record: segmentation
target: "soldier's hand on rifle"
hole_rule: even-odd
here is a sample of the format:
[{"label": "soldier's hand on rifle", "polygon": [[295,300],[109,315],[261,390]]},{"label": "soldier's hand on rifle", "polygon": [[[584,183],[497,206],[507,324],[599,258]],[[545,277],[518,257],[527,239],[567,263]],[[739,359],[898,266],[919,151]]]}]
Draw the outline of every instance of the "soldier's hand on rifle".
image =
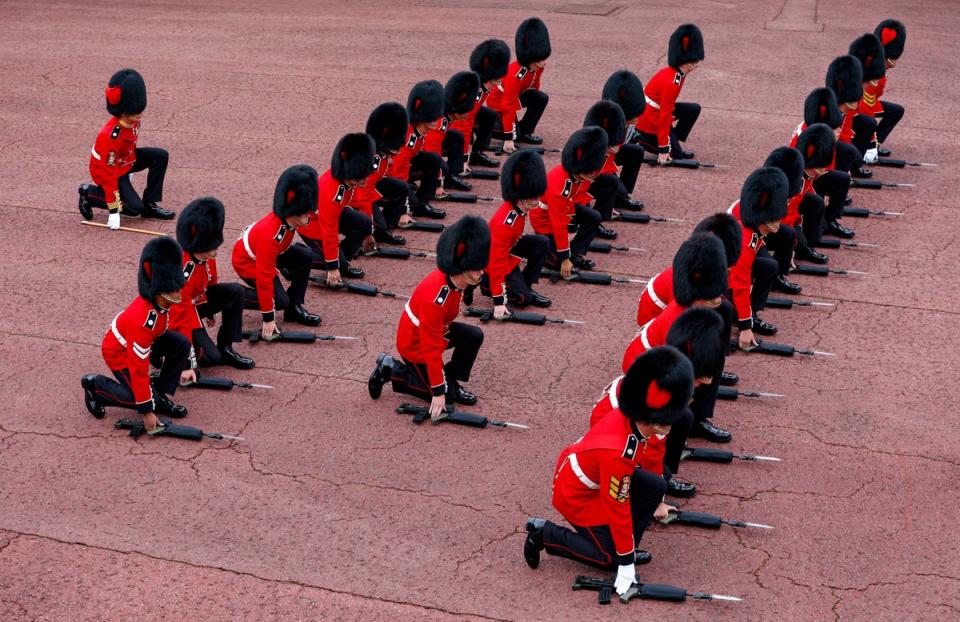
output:
[{"label": "soldier's hand on rifle", "polygon": [[656,520],[660,521],[665,519],[669,514],[671,510],[676,510],[676,508],[663,502],[661,502],[658,506],[654,512],[653,517]]},{"label": "soldier's hand on rifle", "polygon": [[739,338],[739,348],[744,351],[748,352],[754,349],[759,345],[756,341],[752,329],[744,329],[740,331]]},{"label": "soldier's hand on rifle", "polygon": [[405,227],[409,225],[414,222],[414,219],[408,214],[405,213],[400,216],[398,224],[402,227]]},{"label": "soldier's hand on rifle", "polygon": [[148,434],[153,434],[163,428],[156,416],[152,411],[143,415],[143,423],[145,429]]},{"label": "soldier's hand on rifle", "polygon": [[342,285],[342,279],[338,268],[332,270],[328,270],[326,276],[326,284],[331,287],[336,287]]},{"label": "soldier's hand on rifle", "polygon": [[279,333],[276,322],[274,321],[267,322],[263,322],[261,330],[261,336],[263,340],[268,341],[273,341]]},{"label": "soldier's hand on rifle", "polygon": [[624,595],[629,589],[636,581],[636,573],[635,566],[632,564],[618,566],[618,569],[614,584],[615,589],[618,595]]},{"label": "soldier's hand on rifle", "polygon": [[445,412],[446,399],[445,395],[441,395],[432,397],[429,409],[429,413],[433,422],[436,422],[443,418],[446,413]]},{"label": "soldier's hand on rifle", "polygon": [[669,152],[665,153],[659,153],[657,159],[658,164],[663,165],[670,163],[673,160]]},{"label": "soldier's hand on rifle", "polygon": [[517,149],[513,140],[504,140],[502,149],[504,153],[514,153]]},{"label": "soldier's hand on rifle", "polygon": [[[470,175],[472,172],[472,170],[468,163],[464,163],[463,169],[463,173],[466,175]],[[470,155],[469,153],[465,159],[469,159]]]},{"label": "soldier's hand on rifle", "polygon": [[493,312],[494,319],[499,320],[503,320],[507,318],[510,314],[510,312],[506,305],[495,305]]},{"label": "soldier's hand on rifle", "polygon": [[363,253],[373,253],[376,249],[376,242],[373,235],[368,235],[363,241],[362,249]]},{"label": "soldier's hand on rifle", "polygon": [[571,279],[573,272],[573,265],[570,259],[564,259],[561,263],[561,277],[564,279]]},{"label": "soldier's hand on rifle", "polygon": [[198,382],[195,370],[191,369],[187,369],[181,372],[179,384],[182,386],[184,386]]}]

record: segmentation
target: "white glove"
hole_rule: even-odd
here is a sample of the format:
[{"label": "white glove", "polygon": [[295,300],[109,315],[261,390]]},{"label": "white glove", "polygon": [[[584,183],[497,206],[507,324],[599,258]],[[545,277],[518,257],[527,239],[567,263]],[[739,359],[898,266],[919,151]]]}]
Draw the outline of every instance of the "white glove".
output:
[{"label": "white glove", "polygon": [[624,595],[635,582],[636,584],[636,574],[635,567],[632,563],[627,565],[622,565],[618,567],[617,575],[614,582],[614,586],[618,595]]},{"label": "white glove", "polygon": [[109,214],[107,224],[108,228],[112,230],[118,230],[121,225],[120,220],[120,216],[119,212],[113,212]]},{"label": "white glove", "polygon": [[865,152],[864,159],[865,163],[870,164],[875,164],[878,160],[878,148],[874,147],[874,148],[869,149]]}]

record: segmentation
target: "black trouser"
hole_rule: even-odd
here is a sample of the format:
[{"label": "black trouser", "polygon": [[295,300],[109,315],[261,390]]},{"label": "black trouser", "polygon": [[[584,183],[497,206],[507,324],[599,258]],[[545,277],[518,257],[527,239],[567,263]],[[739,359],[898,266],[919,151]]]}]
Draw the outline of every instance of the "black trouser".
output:
[{"label": "black trouser", "polygon": [[843,206],[849,191],[851,180],[850,174],[839,170],[831,170],[818,177],[813,183],[814,190],[827,201],[823,218],[827,222],[837,221],[842,215]]},{"label": "black trouser", "polygon": [[[453,349],[450,360],[443,366],[447,385],[446,400],[447,404],[452,404],[460,383],[469,381],[472,368],[484,339],[484,332],[478,327],[467,323],[451,322],[444,336],[447,341],[447,349]],[[427,400],[433,399],[426,364],[409,362],[405,360],[394,362],[391,379],[393,391],[411,395]]]},{"label": "black trouser", "polygon": [[[154,390],[166,395],[174,395],[178,386],[181,372],[187,367],[190,351],[190,342],[180,333],[168,330],[154,340],[152,345],[151,360],[162,361],[159,377],[151,381]],[[97,400],[102,405],[136,410],[137,406],[132,388],[132,382],[129,369],[112,370],[116,380],[98,374],[94,381],[94,390]]]},{"label": "black trouser", "polygon": [[373,221],[377,231],[387,231],[397,227],[401,216],[406,213],[408,194],[410,190],[409,184],[399,179],[392,177],[385,177],[376,183],[376,190],[381,194],[382,198],[373,204]]},{"label": "black trouser", "polygon": [[[601,221],[600,213],[586,205],[575,204],[575,214],[567,230],[575,230],[576,234],[570,241],[569,247],[572,254],[584,255],[588,252],[590,243],[593,241]],[[556,242],[552,234],[546,234],[550,244],[550,254],[556,254],[557,250]]]},{"label": "black trouser", "polygon": [[854,118],[852,124],[854,135],[851,142],[857,148],[860,153],[861,157],[865,154],[866,150],[874,146],[874,136],[878,126],[877,122],[874,118],[867,115],[858,114]]},{"label": "black trouser", "polygon": [[664,459],[665,473],[669,472],[671,476],[678,473],[682,456],[682,452],[685,447],[691,431],[694,420],[694,415],[691,409],[686,409],[671,427],[670,431],[665,442],[665,452]]},{"label": "black trouser", "polygon": [[639,172],[643,159],[645,151],[642,146],[628,143],[621,146],[615,158],[616,164],[622,167],[619,176],[622,182],[628,196],[634,192]]},{"label": "black trouser", "polygon": [[793,227],[788,226],[781,223],[780,227],[776,233],[768,234],[765,239],[766,246],[772,254],[778,264],[777,275],[785,277],[789,273],[795,244],[796,244],[797,234]]},{"label": "black trouser", "polygon": [[242,324],[245,295],[243,286],[238,283],[219,283],[206,287],[206,301],[195,307],[200,318],[213,318],[219,311],[222,315],[215,345],[204,327],[194,329],[192,335],[193,344],[198,364],[203,367],[220,365],[222,361],[222,351],[231,347],[233,343],[241,341],[242,335]]},{"label": "black trouser", "polygon": [[[701,112],[701,105],[691,102],[676,102],[673,114],[676,123],[670,129],[670,148],[671,157],[679,159],[682,154],[682,141],[686,141]],[[638,131],[632,142],[642,145],[648,152],[659,154],[659,137],[655,134]]]},{"label": "black trouser", "polygon": [[472,153],[479,153],[490,149],[490,143],[498,118],[497,112],[485,106],[481,106],[475,118],[473,132]]},{"label": "black trouser", "polygon": [[533,134],[542,116],[549,101],[549,95],[542,91],[534,89],[529,89],[522,92],[519,97],[521,105],[525,110],[523,117],[516,123],[516,133],[517,139],[521,139],[525,135]]},{"label": "black trouser", "polygon": [[[145,208],[145,204],[158,203],[162,201],[163,185],[169,157],[167,150],[160,148],[135,148],[135,154],[136,160],[129,173],[118,178],[118,187],[123,206],[123,212],[132,215],[140,215]],[[129,174],[145,170],[149,170],[145,189],[141,198],[131,184]],[[107,197],[107,202],[112,201],[114,197]]]},{"label": "black trouser", "polygon": [[808,192],[801,201],[798,209],[802,219],[802,227],[796,229],[797,246],[804,250],[809,250],[811,246],[820,242],[823,230],[824,209],[824,200],[814,192]]},{"label": "black trouser", "polygon": [[894,103],[881,100],[880,102],[884,111],[876,116],[879,120],[876,130],[877,140],[880,143],[884,143],[891,132],[896,126],[902,118],[905,112],[904,107]]},{"label": "black trouser", "polygon": [[[346,268],[352,260],[360,254],[364,239],[373,233],[373,225],[371,219],[361,212],[351,207],[344,207],[341,212],[338,225],[338,232],[344,236],[339,245],[338,257],[341,269]],[[325,254],[321,240],[306,237],[301,233],[300,237],[312,252],[312,267],[321,270],[326,270]]]},{"label": "black trouser", "polygon": [[622,181],[616,174],[608,173],[598,176],[590,183],[590,193],[595,199],[594,209],[599,213],[602,221],[610,221],[612,218],[612,214],[617,198],[627,195],[625,184]]},{"label": "black trouser", "polygon": [[465,138],[462,132],[454,129],[448,129],[442,143],[442,152],[446,159],[446,165],[443,170],[445,177],[455,176],[459,176],[463,173],[465,158],[464,159]]},{"label": "black trouser", "polygon": [[[536,234],[526,234],[521,236],[511,250],[509,254],[526,259],[526,264],[522,270],[517,265],[505,278],[506,293],[513,303],[522,306],[529,304],[533,294],[531,289],[532,285],[538,282],[545,261],[550,250],[550,241],[547,236]],[[489,289],[489,278],[488,273],[484,273],[480,285],[485,289]]]},{"label": "black trouser", "polygon": [[766,302],[773,282],[777,276],[779,267],[777,263],[770,254],[765,247],[761,247],[758,251],[752,267],[752,279],[753,283],[751,293],[751,305],[754,315],[765,308]]},{"label": "black trouser", "polygon": [[[548,554],[577,561],[604,570],[614,570],[619,564],[619,559],[610,529],[607,525],[587,527],[573,525],[575,532],[547,520],[542,529],[543,543]],[[630,509],[633,521],[633,533],[635,546],[639,543],[646,528],[650,523],[657,507],[662,500],[667,488],[666,481],[658,475],[636,468],[633,472],[630,484]],[[608,482],[602,482],[600,493],[605,495]]]},{"label": "black trouser", "polygon": [[431,152],[422,151],[411,159],[411,179],[415,178],[419,179],[419,185],[415,194],[419,204],[427,203],[435,198],[441,173],[444,169],[445,164],[440,156]]},{"label": "black trouser", "polygon": [[[290,309],[303,304],[312,263],[313,252],[307,247],[300,244],[293,244],[289,249],[277,257],[277,267],[290,281],[290,286],[285,290],[279,276],[273,277],[275,309],[280,310]],[[245,297],[245,309],[259,309],[255,280],[243,279],[249,287],[244,287]]]},{"label": "black trouser", "polygon": [[849,173],[851,169],[859,167],[863,164],[863,160],[862,155],[853,144],[836,141],[835,166],[835,170]]}]

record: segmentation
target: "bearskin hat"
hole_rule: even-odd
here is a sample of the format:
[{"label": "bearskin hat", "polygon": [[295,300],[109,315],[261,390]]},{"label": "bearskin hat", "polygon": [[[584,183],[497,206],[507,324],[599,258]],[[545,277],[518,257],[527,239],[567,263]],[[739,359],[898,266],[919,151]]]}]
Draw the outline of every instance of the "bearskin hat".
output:
[{"label": "bearskin hat", "polygon": [[485,269],[488,264],[491,240],[489,227],[486,221],[476,216],[464,216],[452,225],[446,228],[439,237],[436,248],[438,268],[447,275],[453,276],[469,271]]},{"label": "bearskin hat", "polygon": [[568,174],[573,175],[595,172],[601,169],[606,159],[609,144],[607,134],[602,128],[594,126],[579,129],[570,136],[561,153],[561,164]]},{"label": "bearskin hat", "polygon": [[804,159],[800,152],[796,149],[786,146],[782,146],[773,150],[764,162],[763,167],[772,167],[780,169],[785,175],[788,181],[788,187],[787,191],[788,197],[792,197],[800,192],[803,186],[803,181]]},{"label": "bearskin hat", "polygon": [[871,33],[867,33],[854,40],[849,47],[849,54],[857,58],[861,63],[863,72],[862,77],[864,82],[881,79],[886,73],[886,62],[883,45],[877,36]]},{"label": "bearskin hat", "polygon": [[515,37],[516,60],[523,66],[528,66],[533,63],[546,60],[552,53],[548,29],[543,21],[534,16],[523,21],[517,29]]},{"label": "bearskin hat", "polygon": [[182,249],[177,242],[168,236],[151,239],[144,247],[140,257],[138,280],[138,288],[140,296],[149,301],[153,302],[155,296],[162,293],[170,293],[179,291],[185,284]]},{"label": "bearskin hat", "polygon": [[335,147],[331,161],[331,173],[334,178],[341,182],[348,180],[363,180],[372,173],[375,148],[373,140],[366,133],[351,133],[343,136]]},{"label": "bearskin hat", "polygon": [[389,102],[380,105],[373,110],[368,119],[365,131],[374,141],[378,152],[385,153],[397,152],[403,147],[409,124],[406,109],[400,104],[396,102]]},{"label": "bearskin hat", "polygon": [[839,107],[836,96],[831,88],[819,87],[810,92],[804,101],[804,121],[807,127],[819,122],[828,125],[832,130],[841,126],[843,122],[843,114]]},{"label": "bearskin hat", "polygon": [[176,238],[183,250],[192,254],[209,252],[221,246],[223,242],[223,230],[225,219],[224,207],[221,201],[214,197],[203,197],[190,202],[181,212],[178,218],[176,228]]},{"label": "bearskin hat", "polygon": [[833,90],[839,104],[859,102],[863,94],[863,69],[859,60],[853,56],[847,55],[835,58],[830,64],[827,71],[825,82],[825,86]]},{"label": "bearskin hat", "polygon": [[505,41],[498,39],[489,39],[479,44],[471,53],[469,61],[470,69],[479,76],[481,83],[501,79],[506,75],[511,57],[511,52]]},{"label": "bearskin hat", "polygon": [[807,127],[800,135],[797,142],[797,148],[804,160],[804,168],[823,168],[833,163],[836,139],[834,131],[825,124],[819,123]]},{"label": "bearskin hat", "polygon": [[899,59],[904,50],[906,35],[905,27],[902,22],[892,19],[885,19],[876,28],[874,33],[880,40],[884,47],[885,57],[889,59],[895,60]]},{"label": "bearskin hat", "polygon": [[721,241],[724,247],[726,260],[728,268],[732,267],[738,261],[742,248],[742,233],[740,224],[733,216],[727,213],[721,212],[710,215],[699,222],[692,233],[710,233],[717,236]]},{"label": "bearskin hat", "polygon": [[273,212],[282,220],[291,216],[295,216],[317,212],[318,186],[318,174],[314,168],[305,164],[290,166],[279,177],[275,190],[273,202]]},{"label": "bearskin hat", "polygon": [[728,288],[728,271],[725,249],[721,240],[715,235],[708,233],[695,233],[682,244],[675,255],[673,262],[673,276],[674,298],[679,305],[687,307],[697,300],[706,300],[713,299],[723,294]]},{"label": "bearskin hat", "polygon": [[667,345],[653,348],[636,358],[629,368],[621,382],[618,397],[620,411],[627,417],[634,420],[656,425],[673,425],[685,413],[693,391],[694,370],[692,364],[682,353],[672,346]]},{"label": "bearskin hat", "polygon": [[602,98],[619,104],[627,120],[634,119],[642,114],[646,106],[646,101],[642,83],[638,77],[632,72],[627,70],[618,70],[609,77],[602,90]]},{"label": "bearskin hat", "polygon": [[789,183],[785,174],[780,169],[771,167],[758,168],[748,176],[742,188],[740,198],[740,209],[741,221],[746,228],[757,229],[761,224],[782,220],[786,215],[787,211],[788,189]]},{"label": "bearskin hat", "polygon": [[480,88],[480,80],[478,75],[471,71],[462,71],[453,75],[446,84],[444,89],[445,101],[445,112],[450,115],[467,113],[473,108]]},{"label": "bearskin hat", "polygon": [[705,56],[703,36],[699,28],[693,24],[683,24],[671,34],[668,46],[668,66],[678,69],[684,64],[704,61]]},{"label": "bearskin hat", "polygon": [[118,71],[111,77],[105,90],[107,112],[116,118],[123,114],[136,115],[143,112],[147,104],[147,95],[144,81],[141,75],[136,70],[127,68]]},{"label": "bearskin hat", "polygon": [[583,123],[583,127],[596,126],[600,127],[606,132],[608,139],[608,147],[622,145],[626,138],[626,119],[623,111],[618,104],[607,100],[601,100],[593,105],[588,111]]},{"label": "bearskin hat", "polygon": [[407,112],[411,124],[433,122],[437,120],[443,115],[444,97],[443,87],[437,80],[428,80],[416,83],[409,93],[407,104]]},{"label": "bearskin hat", "polygon": [[547,188],[547,182],[545,166],[541,156],[533,150],[519,150],[510,155],[504,164],[500,179],[501,193],[504,200],[515,203],[516,201],[537,198],[543,195]]},{"label": "bearskin hat", "polygon": [[684,311],[670,327],[666,340],[667,344],[676,348],[690,360],[696,377],[709,377],[716,378],[722,370],[726,352],[723,336],[723,320],[715,310],[703,307],[693,307]]}]

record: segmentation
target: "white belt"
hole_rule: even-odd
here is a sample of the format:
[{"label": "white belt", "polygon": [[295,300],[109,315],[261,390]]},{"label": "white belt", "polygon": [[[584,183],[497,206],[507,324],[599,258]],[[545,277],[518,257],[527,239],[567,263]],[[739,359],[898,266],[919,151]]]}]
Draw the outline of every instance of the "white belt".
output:
[{"label": "white belt", "polygon": [[599,489],[599,485],[595,483],[585,475],[580,466],[577,457],[575,453],[573,453],[568,456],[568,460],[572,470],[579,480],[588,488],[594,490]]},{"label": "white belt", "polygon": [[654,303],[661,309],[666,308],[667,304],[662,301],[657,295],[655,291],[654,284],[655,280],[659,274],[652,278],[651,278],[646,287],[646,291]]},{"label": "white belt", "polygon": [[95,146],[91,148],[91,153],[93,157],[99,161],[103,159],[101,157],[98,153],[96,153]]},{"label": "white belt", "polygon": [[120,314],[119,314],[113,318],[111,325],[111,331],[122,347],[127,348],[127,342],[126,340],[119,331],[117,327],[117,320]]},{"label": "white belt", "polygon": [[415,315],[410,307],[409,302],[405,303],[405,312],[408,317],[414,325],[414,326],[418,327],[420,326],[420,322],[419,318]]},{"label": "white belt", "polygon": [[640,339],[646,350],[652,349],[647,336],[647,331],[649,327],[654,320],[650,320],[640,329],[639,334]]},{"label": "white belt", "polygon": [[612,382],[610,386],[608,391],[608,395],[611,405],[613,409],[618,409],[619,407],[618,397],[617,396],[619,387],[624,376],[620,376]]},{"label": "white belt", "polygon": [[656,102],[649,97],[645,95],[644,95],[646,103],[650,106],[655,109],[660,110],[661,106]]},{"label": "white belt", "polygon": [[248,236],[254,224],[250,224],[243,232],[242,237],[243,244],[246,251],[249,256],[252,260],[256,261],[256,257],[253,251],[250,246]]}]

